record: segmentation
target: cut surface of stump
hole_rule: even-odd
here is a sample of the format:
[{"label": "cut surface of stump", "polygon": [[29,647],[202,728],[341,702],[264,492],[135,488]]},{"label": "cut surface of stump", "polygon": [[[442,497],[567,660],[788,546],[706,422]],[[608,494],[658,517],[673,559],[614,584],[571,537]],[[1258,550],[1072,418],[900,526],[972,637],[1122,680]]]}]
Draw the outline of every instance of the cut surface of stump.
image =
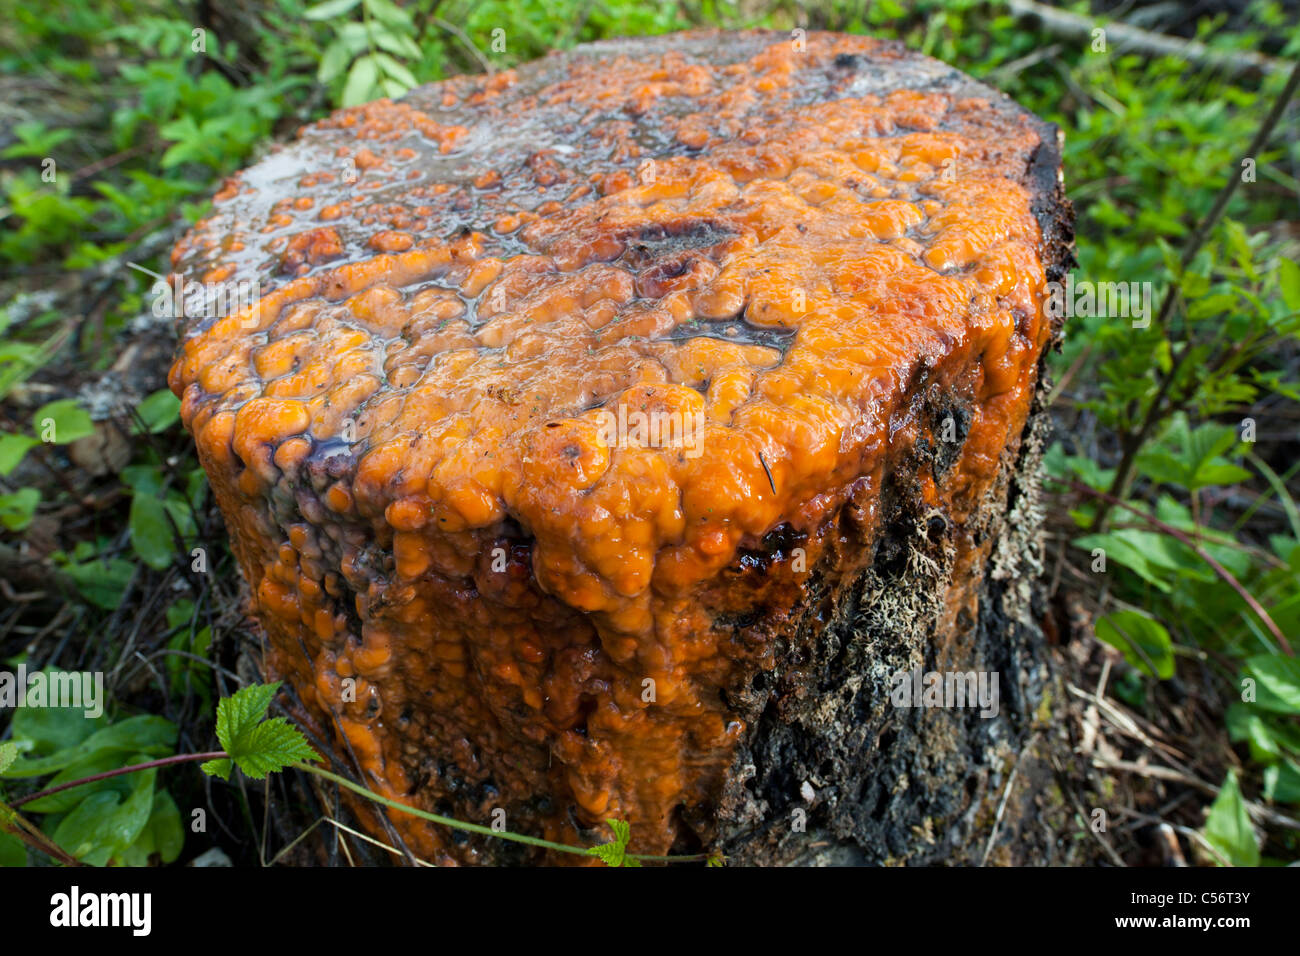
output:
[{"label": "cut surface of stump", "polygon": [[[607,817],[629,820],[638,853],[723,851],[734,861],[960,859],[962,834],[990,831],[981,804],[1024,742],[1044,677],[1031,610],[1038,444],[1033,430],[1042,356],[1058,330],[1045,315],[1047,285],[1068,263],[1071,231],[1055,128],[945,65],[866,36],[691,33],[593,44],[492,76],[460,77],[332,115],[225,184],[211,213],[173,252],[175,274],[210,287],[257,283],[253,306],[186,318],[172,378],[268,639],[267,670],[292,684],[304,719],[376,791],[416,806],[486,825],[500,809],[509,830],[579,845],[604,840]],[[897,674],[915,668],[998,674],[1000,712],[897,707],[889,698]],[[440,863],[545,860],[519,845],[456,834],[394,811],[390,821],[414,855]]]}]

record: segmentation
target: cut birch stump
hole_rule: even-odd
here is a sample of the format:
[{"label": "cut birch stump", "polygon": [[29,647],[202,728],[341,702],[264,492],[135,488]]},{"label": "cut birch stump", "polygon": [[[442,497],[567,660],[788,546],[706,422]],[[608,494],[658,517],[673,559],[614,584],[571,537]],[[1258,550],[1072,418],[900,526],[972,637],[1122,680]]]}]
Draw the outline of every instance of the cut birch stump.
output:
[{"label": "cut birch stump", "polygon": [[[212,212],[174,250],[174,279],[196,296],[171,376],[267,637],[268,676],[290,682],[301,718],[374,791],[429,811],[572,844],[605,842],[607,818],[628,820],[636,853],[722,853],[732,863],[1043,862],[1053,854],[1037,820],[1047,773],[1039,722],[1050,685],[1037,584],[1044,353],[1061,333],[1044,302],[1071,262],[1072,214],[1061,185],[1059,131],[948,66],[873,38],[799,32],[693,33],[597,43],[491,76],[460,77],[331,115],[223,186]],[[434,863],[557,862],[537,850],[440,828],[394,811],[391,824],[413,854]]]}]

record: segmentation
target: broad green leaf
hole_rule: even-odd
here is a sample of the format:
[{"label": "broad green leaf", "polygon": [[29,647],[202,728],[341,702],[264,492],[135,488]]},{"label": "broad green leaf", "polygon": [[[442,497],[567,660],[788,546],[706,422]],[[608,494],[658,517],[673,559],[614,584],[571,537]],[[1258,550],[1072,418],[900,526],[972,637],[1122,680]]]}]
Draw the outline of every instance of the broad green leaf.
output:
[{"label": "broad green leaf", "polygon": [[1175,668],[1171,637],[1165,627],[1151,618],[1132,610],[1120,610],[1099,618],[1096,624],[1096,634],[1099,639],[1121,651],[1129,664],[1143,673],[1165,679],[1172,678]]},{"label": "broad green leaf", "polygon": [[[24,805],[24,812],[45,813],[67,813],[93,792],[104,790],[117,790],[125,793],[126,787],[122,776],[85,784],[29,802]],[[124,765],[122,753],[110,750],[98,750],[84,755],[75,760],[44,784],[43,789],[51,788],[83,778],[116,769]]]},{"label": "broad green leaf", "polygon": [[132,545],[137,555],[148,565],[156,570],[164,570],[175,561],[176,553],[172,526],[164,503],[158,499],[138,493],[133,496],[129,521]]},{"label": "broad green leaf", "polygon": [[18,751],[17,745],[11,741],[0,743],[0,775],[14,762],[17,757]]},{"label": "broad green leaf", "polygon": [[1259,713],[1242,703],[1233,703],[1228,709],[1225,719],[1230,739],[1235,742],[1246,742],[1249,746],[1252,758],[1259,763],[1270,764],[1276,762],[1281,756],[1280,746],[1269,725]]},{"label": "broad green leaf", "polygon": [[35,513],[40,501],[40,491],[34,488],[26,487],[14,492],[0,495],[0,525],[11,531],[20,531],[27,527]]},{"label": "broad green leaf", "polygon": [[28,863],[26,846],[21,839],[7,832],[0,831],[0,867],[26,867]]},{"label": "broad green leaf", "polygon": [[39,443],[36,439],[28,435],[8,433],[0,436],[0,477],[9,475],[24,458],[28,450]]},{"label": "broad green leaf", "polygon": [[359,105],[369,100],[378,80],[378,67],[371,56],[360,58],[354,62],[349,72],[342,96],[342,105],[346,107]]},{"label": "broad green leaf", "polygon": [[1256,705],[1262,709],[1285,714],[1300,714],[1300,660],[1279,654],[1253,656],[1247,659],[1247,674],[1256,680]]},{"label": "broad green leaf", "polygon": [[149,396],[140,403],[137,412],[146,430],[155,434],[164,431],[180,418],[180,400],[168,389],[162,389]]},{"label": "broad green leaf", "polygon": [[75,745],[63,748],[48,756],[16,761],[2,776],[14,778],[37,776],[62,770],[98,752],[120,753],[127,752],[144,754],[148,757],[163,757],[172,753],[177,733],[176,726],[164,718],[154,715],[140,715],[104,727]]},{"label": "broad green leaf", "polygon": [[90,795],[60,821],[51,836],[55,842],[73,856],[88,864],[98,866],[106,865],[113,852],[112,846],[102,844],[100,834],[104,823],[117,809],[121,801],[121,795],[114,791],[100,791]]},{"label": "broad green leaf", "polygon": [[184,830],[179,810],[171,796],[164,790],[155,793],[153,807],[148,822],[132,845],[118,855],[118,861],[125,866],[147,866],[152,855],[156,853],[163,864],[171,863],[179,857],[184,845]]},{"label": "broad green leaf", "polygon": [[124,592],[136,569],[132,562],[119,558],[110,558],[106,563],[98,560],[66,565],[64,570],[73,581],[84,598],[96,606],[108,610],[116,609],[121,603]]},{"label": "broad green leaf", "polygon": [[359,4],[362,0],[325,0],[327,1],[310,7],[303,11],[302,16],[309,20],[326,20],[338,17],[349,12]]},{"label": "broad green leaf", "polygon": [[[87,718],[83,708],[21,707],[14,711],[11,726],[13,739],[25,744],[18,749],[42,756],[77,745],[108,724],[105,717]],[[46,669],[43,674],[51,674]]]},{"label": "broad green leaf", "polygon": [[49,403],[37,410],[32,419],[35,434],[42,440],[49,440],[57,444],[68,444],[93,433],[94,427],[91,417],[70,398]]},{"label": "broad green leaf", "polygon": [[1264,774],[1265,786],[1264,792],[1265,798],[1273,802],[1300,803],[1300,765],[1288,758],[1266,769]]},{"label": "broad green leaf", "polygon": [[1216,849],[1234,866],[1257,866],[1260,860],[1258,845],[1234,771],[1229,771],[1221,790],[1210,808],[1203,831],[1205,838]]},{"label": "broad green leaf", "polygon": [[340,76],[347,67],[352,55],[348,46],[341,38],[331,43],[324,53],[318,69],[317,78],[320,83],[326,84],[332,82],[336,77]]},{"label": "broad green leaf", "polygon": [[1289,310],[1293,312],[1300,311],[1300,266],[1295,261],[1283,258],[1279,260],[1278,277],[1283,300]]}]

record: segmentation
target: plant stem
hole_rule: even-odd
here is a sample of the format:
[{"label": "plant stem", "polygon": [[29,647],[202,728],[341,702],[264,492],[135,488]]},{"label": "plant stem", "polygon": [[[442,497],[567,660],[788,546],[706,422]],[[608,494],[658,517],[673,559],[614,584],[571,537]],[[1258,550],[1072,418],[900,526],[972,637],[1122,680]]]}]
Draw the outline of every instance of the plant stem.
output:
[{"label": "plant stem", "polygon": [[[588,856],[587,848],[569,845],[461,821],[415,808],[383,796],[328,770],[300,761],[290,766],[325,779],[381,805],[451,828],[570,854]],[[22,797],[9,804],[14,809],[32,801],[91,783],[130,773],[191,762],[230,758],[226,751],[214,751],[200,754],[183,754],[132,765],[78,779]],[[702,862],[709,858],[704,854],[668,856],[634,854],[628,853],[627,858],[648,862]],[[27,838],[28,843],[53,855],[58,848],[51,843],[49,847],[39,846]],[[64,862],[73,861],[66,853],[55,857]]]},{"label": "plant stem", "polygon": [[199,754],[184,754],[128,766],[81,778],[22,797],[9,804],[13,809],[32,801],[80,786],[129,773],[168,766],[188,762],[228,758],[228,754],[224,750]]},{"label": "plant stem", "polygon": [[[1185,340],[1147,410],[1138,433],[1128,437],[1107,498],[1103,498],[1092,527],[1104,533],[1111,508],[1127,496],[1131,485],[1137,456],[1163,417],[1162,410],[1166,396],[1192,349],[1191,340]],[[1186,269],[1205,243],[1241,182],[1241,174],[1235,171],[1219,193],[1211,210],[1200,224],[1182,253],[1181,266]],[[1245,152],[1245,158],[1252,158],[1258,155],[1282,116],[1288,103],[1300,85],[1300,62],[1293,67],[1285,86]],[[1173,278],[1164,298],[1157,319],[1157,326],[1165,327],[1180,293],[1181,276]]]},{"label": "plant stem", "polygon": [[[497,831],[485,826],[464,822],[418,809],[383,796],[332,772],[307,763],[298,762],[291,765],[299,770],[319,776],[381,805],[442,825],[461,830],[565,853],[588,856],[587,849],[506,831]],[[699,862],[707,859],[707,855],[662,856],[627,854],[628,858],[651,862]]]},{"label": "plant stem", "polygon": [[1201,546],[1180,530],[1130,504],[1075,480],[1070,480],[1072,490],[1098,497],[1108,503],[1137,515],[1153,527],[1172,536],[1190,548],[1215,571],[1217,575],[1230,585],[1267,628],[1287,655],[1295,656],[1291,646],[1269,614],[1245,588],[1234,575],[1216,560]]},{"label": "plant stem", "polygon": [[[36,827],[14,811],[9,822],[0,822],[0,829],[16,837],[28,846],[46,854],[67,866],[86,866],[82,862],[73,857],[55,843]],[[9,809],[4,803],[0,802],[0,810]]]}]

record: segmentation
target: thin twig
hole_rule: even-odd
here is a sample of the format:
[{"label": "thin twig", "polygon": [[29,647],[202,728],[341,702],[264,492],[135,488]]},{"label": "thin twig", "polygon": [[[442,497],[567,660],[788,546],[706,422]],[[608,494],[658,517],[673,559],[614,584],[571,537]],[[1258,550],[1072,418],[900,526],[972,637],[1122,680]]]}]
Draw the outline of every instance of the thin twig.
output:
[{"label": "thin twig", "polygon": [[1290,644],[1268,613],[1244,587],[1233,574],[1215,559],[1202,547],[1182,531],[1105,492],[1099,491],[1072,479],[1069,483],[1073,490],[1095,496],[1138,516],[1153,527],[1172,536],[1190,548],[1215,571],[1218,576],[1231,586],[1268,629],[1287,656],[1295,656]]}]

